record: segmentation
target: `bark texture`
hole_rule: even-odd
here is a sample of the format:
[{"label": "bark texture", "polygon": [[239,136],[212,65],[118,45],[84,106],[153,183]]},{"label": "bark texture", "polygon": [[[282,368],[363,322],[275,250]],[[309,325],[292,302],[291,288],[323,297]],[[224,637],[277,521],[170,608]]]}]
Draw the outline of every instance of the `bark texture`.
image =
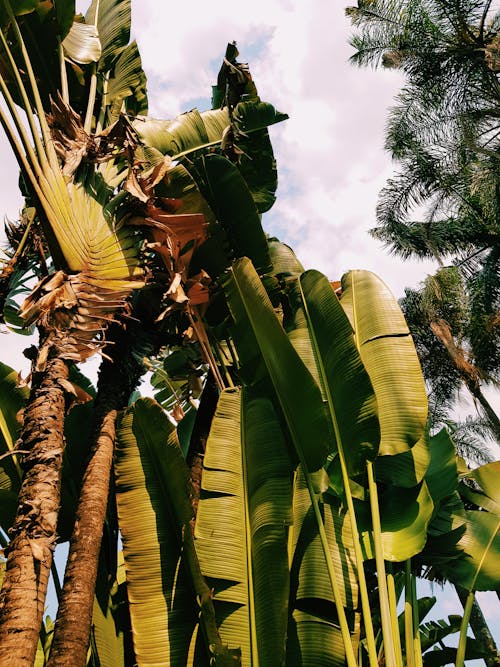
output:
[{"label": "bark texture", "polygon": [[480,378],[478,370],[475,365],[469,361],[463,349],[457,345],[454,338],[449,325],[445,320],[441,319],[430,322],[430,327],[434,334],[441,342],[445,347],[450,358],[455,367],[459,372],[468,390],[475,400],[477,400],[482,407],[498,442],[500,442],[500,420],[496,413],[482,392],[480,386]]},{"label": "bark texture", "polygon": [[89,461],[83,479],[65,574],[63,589],[56,620],[54,635],[47,667],[85,667],[92,623],[92,613],[100,550],[107,507],[116,431],[116,418],[119,410],[125,406],[142,373],[142,368],[128,356],[125,340],[115,339],[113,350],[114,363],[105,360],[101,366],[95,412],[95,435]]},{"label": "bark texture", "polygon": [[[495,667],[500,665],[500,656],[498,652],[496,644],[484,617],[480,606],[476,599],[474,600],[469,623],[476,639],[486,651],[490,653],[490,657],[484,659],[485,664],[489,667]],[[456,592],[464,609],[468,596],[468,591],[455,585]]]},{"label": "bark texture", "polygon": [[47,360],[44,372],[34,374],[31,394],[25,413],[19,448],[30,452],[23,459],[24,476],[19,495],[18,510],[14,524],[10,531],[11,540],[6,550],[7,561],[4,581],[0,596],[0,666],[5,667],[33,667],[43,615],[47,588],[56,540],[57,523],[60,501],[60,491],[62,460],[64,448],[64,421],[66,409],[66,392],[64,386],[68,378],[69,369],[65,362],[56,357]]}]

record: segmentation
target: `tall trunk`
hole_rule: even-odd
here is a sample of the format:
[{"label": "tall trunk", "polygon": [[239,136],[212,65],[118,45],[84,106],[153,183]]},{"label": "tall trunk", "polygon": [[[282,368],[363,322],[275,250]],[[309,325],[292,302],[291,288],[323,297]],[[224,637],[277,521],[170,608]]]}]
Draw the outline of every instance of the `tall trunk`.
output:
[{"label": "tall trunk", "polygon": [[69,372],[67,364],[57,356],[48,359],[44,371],[34,374],[31,393],[25,413],[19,449],[29,451],[23,460],[24,475],[19,495],[17,516],[10,532],[11,540],[6,550],[7,560],[5,576],[0,596],[0,664],[4,667],[32,667],[35,659],[39,634],[42,622],[47,588],[56,540],[57,521],[60,502],[60,490],[62,461],[64,446],[64,424],[66,401],[64,385],[67,381]]},{"label": "tall trunk", "polygon": [[[470,618],[470,626],[478,643],[491,655],[483,660],[488,667],[498,667],[500,664],[500,657],[493,637],[490,631],[478,602],[474,600],[473,606]],[[468,592],[459,586],[455,586],[456,591],[461,603],[464,608],[467,600]]]},{"label": "tall trunk", "polygon": [[462,348],[456,344],[449,324],[443,319],[430,322],[430,327],[434,334],[441,342],[444,346],[453,364],[460,374],[467,388],[475,400],[479,402],[482,407],[490,425],[490,427],[498,442],[500,442],[500,420],[481,390],[479,383],[479,374],[476,366],[468,360]]},{"label": "tall trunk", "polygon": [[65,574],[63,589],[58,611],[48,664],[48,667],[85,667],[90,636],[94,595],[103,528],[106,515],[115,439],[115,427],[118,411],[125,406],[142,373],[142,368],[129,357],[123,334],[116,338],[112,350],[114,362],[104,361],[99,375],[98,394],[96,401],[95,435],[89,461],[83,479]]},{"label": "tall trunk", "polygon": [[465,381],[471,395],[476,399],[483,409],[484,413],[489,421],[490,427],[495,436],[498,443],[500,443],[500,419],[493,408],[484,395],[477,383],[469,382]]}]

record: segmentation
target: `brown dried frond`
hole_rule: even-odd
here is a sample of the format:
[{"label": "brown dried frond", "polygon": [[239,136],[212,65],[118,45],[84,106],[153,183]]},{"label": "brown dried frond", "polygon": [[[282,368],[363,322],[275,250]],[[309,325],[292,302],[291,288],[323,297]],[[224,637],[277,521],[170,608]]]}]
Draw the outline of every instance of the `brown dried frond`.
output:
[{"label": "brown dried frond", "polygon": [[137,134],[125,115],[121,115],[116,122],[101,132],[90,136],[84,129],[81,117],[58,94],[57,100],[51,99],[51,112],[47,115],[47,119],[56,151],[61,161],[63,175],[70,179],[84,159],[91,162],[101,162],[122,154],[132,163],[135,151],[140,142]]},{"label": "brown dried frond", "polygon": [[41,280],[21,307],[20,314],[27,325],[37,323],[48,334],[46,348],[57,347],[58,353],[62,358],[76,362],[82,362],[97,352],[102,351],[106,344],[105,335],[109,323],[117,319],[117,315],[129,314],[129,306],[127,302],[128,292],[119,292],[100,287],[88,281],[84,272],[69,276],[61,270]]}]

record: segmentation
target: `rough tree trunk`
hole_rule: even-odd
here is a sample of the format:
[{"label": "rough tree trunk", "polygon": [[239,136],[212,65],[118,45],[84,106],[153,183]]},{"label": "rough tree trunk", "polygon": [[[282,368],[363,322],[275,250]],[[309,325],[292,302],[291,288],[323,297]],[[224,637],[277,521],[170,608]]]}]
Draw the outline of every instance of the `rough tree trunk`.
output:
[{"label": "rough tree trunk", "polygon": [[0,597],[0,666],[5,667],[33,667],[43,615],[47,588],[56,540],[56,534],[60,497],[61,472],[64,447],[64,421],[66,409],[66,392],[64,386],[68,378],[69,369],[65,362],[56,357],[48,359],[44,372],[34,374],[31,393],[25,413],[19,449],[30,451],[23,459],[24,477],[19,495],[17,516],[10,532],[11,540],[6,550],[7,559],[5,576]]},{"label": "rough tree trunk", "polygon": [[62,591],[48,663],[48,667],[85,667],[90,636],[94,595],[102,536],[107,507],[115,438],[115,427],[118,411],[125,406],[142,373],[142,368],[129,357],[125,344],[122,340],[116,342],[112,349],[114,363],[103,361],[99,377],[95,419],[95,435],[90,457],[83,479]]},{"label": "rough tree trunk", "polygon": [[[500,657],[493,637],[490,631],[478,602],[474,599],[470,620],[469,624],[473,632],[476,639],[492,656],[484,659],[485,664],[489,667],[495,667],[500,665]],[[456,591],[462,605],[465,608],[468,595],[468,591],[458,586],[455,586]]]},{"label": "rough tree trunk", "polygon": [[467,388],[473,397],[481,405],[488,420],[492,431],[495,435],[498,442],[500,442],[500,420],[481,390],[479,382],[479,374],[476,366],[468,360],[462,348],[456,344],[449,324],[443,319],[430,322],[430,327],[434,334],[441,342],[444,346],[453,364],[460,374]]}]

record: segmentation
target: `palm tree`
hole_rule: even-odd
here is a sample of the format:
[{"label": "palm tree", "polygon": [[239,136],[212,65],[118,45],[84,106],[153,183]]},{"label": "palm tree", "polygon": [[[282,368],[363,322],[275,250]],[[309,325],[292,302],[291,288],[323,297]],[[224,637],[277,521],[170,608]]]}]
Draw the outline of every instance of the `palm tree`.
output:
[{"label": "palm tree", "polygon": [[[403,307],[416,337],[427,379],[431,384],[438,412],[453,405],[459,384],[463,382],[487,414],[494,436],[498,438],[498,419],[479,387],[479,381],[494,383],[498,381],[500,343],[498,273],[498,249],[499,211],[498,112],[500,89],[497,79],[498,62],[495,56],[498,40],[499,15],[493,13],[492,3],[473,1],[462,3],[428,0],[361,2],[347,11],[357,31],[351,42],[356,49],[352,62],[397,67],[405,75],[405,82],[389,118],[385,145],[399,164],[399,171],[381,191],[377,211],[378,225],[370,232],[401,257],[435,258],[441,267],[433,278],[429,278],[421,294],[407,289]],[[458,283],[462,304],[467,304],[467,316],[459,321],[445,317],[444,308],[456,309]],[[453,276],[454,285],[448,295],[442,279]],[[462,277],[443,267],[450,263],[457,267]]]},{"label": "palm tree", "polygon": [[469,342],[475,339],[474,328],[478,325],[471,316],[469,301],[463,280],[458,270],[454,267],[440,269],[434,276],[429,276],[418,291],[406,289],[401,305],[406,318],[410,325],[424,370],[424,375],[429,382],[435,415],[443,414],[443,408],[453,403],[463,383],[473,398],[479,405],[493,437],[498,440],[500,436],[500,422],[494,410],[486,398],[481,388],[483,384],[495,384],[498,367],[498,358],[482,365],[481,346],[477,355],[474,345]]}]

